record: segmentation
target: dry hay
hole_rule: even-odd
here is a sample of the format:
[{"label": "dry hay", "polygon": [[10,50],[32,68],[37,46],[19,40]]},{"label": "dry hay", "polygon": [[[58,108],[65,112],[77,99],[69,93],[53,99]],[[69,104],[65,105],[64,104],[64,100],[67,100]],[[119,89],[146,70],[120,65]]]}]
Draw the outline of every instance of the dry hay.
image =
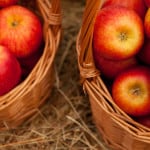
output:
[{"label": "dry hay", "polygon": [[82,17],[82,13],[84,8],[84,1],[78,0],[62,0],[63,16],[63,33],[62,40],[60,44],[56,58],[55,64],[56,74],[56,80],[51,96],[44,106],[38,110],[36,115],[31,118],[22,125],[17,128],[10,131],[6,131],[0,132],[0,150],[64,150],[94,150],[99,149],[106,150],[106,149],[100,139],[101,139],[93,123],[91,113],[88,97],[83,94],[82,88],[80,84],[79,73],[77,63],[77,58],[75,46],[76,38],[78,32],[80,27]]}]

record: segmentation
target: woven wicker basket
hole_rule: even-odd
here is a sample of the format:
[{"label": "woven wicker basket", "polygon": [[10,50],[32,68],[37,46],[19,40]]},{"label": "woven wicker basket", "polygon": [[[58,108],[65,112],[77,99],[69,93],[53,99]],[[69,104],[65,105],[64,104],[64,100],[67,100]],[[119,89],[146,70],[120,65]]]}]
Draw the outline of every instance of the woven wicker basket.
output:
[{"label": "woven wicker basket", "polygon": [[30,73],[24,81],[23,81],[17,86],[8,93],[3,96],[0,97],[0,130],[15,128],[28,118],[35,113],[38,109],[50,95],[55,75],[54,74],[53,60],[54,60],[56,52],[57,49],[59,44],[61,33],[61,20],[60,5],[60,1],[58,0],[30,0],[32,1],[25,0],[27,1],[23,0],[19,3],[35,11],[42,18],[43,22],[44,45],[43,53],[38,62]]},{"label": "woven wicker basket", "polygon": [[103,2],[102,0],[87,0],[86,5],[83,16],[83,20],[82,24],[77,40],[77,46],[78,62],[80,73],[81,78],[81,82],[83,86],[84,91],[88,94],[91,106],[94,121],[105,142],[111,149],[118,150],[150,150],[150,129],[138,123],[125,113],[115,104],[107,87],[106,86],[105,81],[103,81],[99,71],[96,68],[93,60],[92,51],[93,25],[98,11],[101,7]]}]

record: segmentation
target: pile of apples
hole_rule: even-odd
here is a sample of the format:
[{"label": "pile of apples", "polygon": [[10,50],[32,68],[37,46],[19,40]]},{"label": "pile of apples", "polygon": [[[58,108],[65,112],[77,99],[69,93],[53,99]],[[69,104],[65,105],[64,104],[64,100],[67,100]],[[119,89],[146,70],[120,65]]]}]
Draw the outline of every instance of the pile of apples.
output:
[{"label": "pile of apples", "polygon": [[96,67],[100,70],[101,75],[105,80],[109,81],[109,85],[108,85],[114,101],[120,108],[134,119],[144,125],[150,128],[150,0],[105,0],[101,9],[99,10],[95,20],[93,36],[93,56],[95,63]]},{"label": "pile of apples", "polygon": [[39,17],[33,12],[26,7],[20,5],[18,0],[2,0],[4,1],[0,1],[0,96],[1,96],[7,93],[22,81],[28,75],[35,65],[39,59],[42,53],[43,37],[43,32],[42,23]]}]

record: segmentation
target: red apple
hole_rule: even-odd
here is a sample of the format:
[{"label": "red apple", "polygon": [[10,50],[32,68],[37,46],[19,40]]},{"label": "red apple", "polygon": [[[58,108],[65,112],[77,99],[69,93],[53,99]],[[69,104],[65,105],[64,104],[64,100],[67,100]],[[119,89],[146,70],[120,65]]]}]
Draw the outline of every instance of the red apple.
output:
[{"label": "red apple", "polygon": [[19,59],[19,63],[20,63],[22,70],[22,76],[23,78],[27,77],[27,76],[31,71],[34,67],[40,58],[42,54],[43,50],[44,49],[39,49],[39,51],[29,57]]},{"label": "red apple", "polygon": [[129,58],[130,59],[125,59],[118,61],[110,60],[103,57],[97,54],[93,54],[94,56],[94,58],[96,66],[105,77],[109,79],[113,79],[120,73],[126,69],[127,69],[134,66],[138,64],[138,63],[135,57]]},{"label": "red apple", "polygon": [[148,65],[150,65],[150,39],[146,39],[148,40],[145,40],[145,42],[143,46],[139,52],[138,55],[137,54],[139,60],[144,63]]},{"label": "red apple", "polygon": [[148,8],[150,7],[150,0],[144,0],[145,3]]},{"label": "red apple", "polygon": [[144,116],[135,118],[136,121],[141,124],[145,126],[150,128],[150,115],[146,116]]},{"label": "red apple", "polygon": [[3,95],[8,92],[13,88],[20,82],[21,74],[21,68],[19,63],[15,56],[9,51],[9,49],[3,46],[0,46],[0,95]]},{"label": "red apple", "polygon": [[127,9],[127,8],[119,6],[114,6],[110,7],[106,7],[100,10],[98,13],[95,21],[93,39],[93,49],[94,53],[99,54],[108,59],[116,60],[120,60],[129,58],[133,56],[138,53],[138,52],[142,46],[144,41],[144,30],[143,23],[141,19],[135,12],[135,11]]},{"label": "red apple", "polygon": [[0,0],[0,7],[8,7],[8,6],[17,4],[18,0]]},{"label": "red apple", "polygon": [[144,22],[144,26],[145,32],[147,37],[150,38],[150,8],[148,8],[147,13],[146,11]]},{"label": "red apple", "polygon": [[112,96],[114,100],[114,101],[123,111],[132,116],[141,116],[150,114],[150,73],[150,69],[147,67],[143,66],[139,66],[137,67],[131,68],[119,74],[114,81],[112,87]]},{"label": "red apple", "polygon": [[106,7],[112,5],[116,5],[125,7],[129,9],[131,9],[135,11],[136,11],[137,14],[143,19],[145,15],[147,8],[143,0],[106,0],[103,5],[103,7]]},{"label": "red apple", "polygon": [[16,57],[21,58],[27,57],[31,55],[36,52],[41,44],[43,35],[42,26],[42,25],[38,17],[32,12],[28,9],[24,7],[17,5],[13,5],[15,6],[11,6],[1,9],[0,12],[0,44],[1,44],[8,47],[13,53]]}]

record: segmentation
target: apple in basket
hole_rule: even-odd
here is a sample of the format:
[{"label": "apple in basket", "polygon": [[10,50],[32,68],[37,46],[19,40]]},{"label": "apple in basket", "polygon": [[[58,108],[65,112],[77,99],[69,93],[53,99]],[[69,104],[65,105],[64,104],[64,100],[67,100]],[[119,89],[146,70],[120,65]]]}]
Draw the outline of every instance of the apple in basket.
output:
[{"label": "apple in basket", "polygon": [[150,0],[144,0],[145,3],[147,7],[150,7]]},{"label": "apple in basket", "polygon": [[150,8],[148,8],[147,13],[146,11],[144,22],[144,26],[145,32],[147,37],[150,38]]},{"label": "apple in basket", "polygon": [[138,66],[131,68],[119,74],[114,81],[112,87],[112,96],[114,100],[114,101],[123,111],[132,116],[142,116],[150,114],[150,68],[145,66]]},{"label": "apple in basket", "polygon": [[11,5],[17,4],[18,0],[0,0],[0,7],[7,7]]},{"label": "apple in basket", "polygon": [[13,6],[6,7],[0,10],[0,44],[1,44],[8,47],[17,58],[22,58],[27,57],[31,55],[37,51],[40,46],[42,42],[43,33],[42,24],[38,16],[30,10],[29,9],[22,6],[17,5],[13,5]]},{"label": "apple in basket", "polygon": [[0,47],[0,95],[2,95],[8,92],[13,88],[20,82],[21,74],[21,68],[19,63],[17,59],[16,58],[7,47],[1,46]]},{"label": "apple in basket", "polygon": [[115,61],[113,60],[107,59],[99,55],[94,55],[94,58],[96,66],[100,71],[102,74],[103,75],[108,79],[114,79],[118,74],[124,70],[134,66],[139,64],[138,63],[138,62],[136,58],[135,57],[127,58],[129,59],[124,59],[119,61]]},{"label": "apple in basket", "polygon": [[27,76],[31,71],[37,63],[41,56],[43,52],[43,48],[40,49],[34,54],[29,57],[18,59],[22,69],[22,77],[24,80],[25,76],[26,78]]},{"label": "apple in basket", "polygon": [[143,46],[137,55],[137,58],[143,63],[147,65],[150,65],[150,39],[146,39],[148,40],[145,40],[145,42]]},{"label": "apple in basket", "polygon": [[111,7],[106,7],[101,9],[98,13],[95,22],[93,36],[93,52],[97,55],[101,55],[107,59],[118,60],[126,59],[131,57],[138,53],[143,44],[144,40],[144,28],[142,19],[135,12],[135,11],[119,6],[109,6]]},{"label": "apple in basket", "polygon": [[135,120],[136,121],[141,124],[145,126],[150,128],[150,115],[146,115],[148,116],[143,116],[134,118]]},{"label": "apple in basket", "polygon": [[106,7],[112,5],[116,5],[126,7],[135,11],[136,11],[137,14],[143,19],[144,19],[145,13],[147,8],[144,2],[144,0],[106,0],[103,5],[103,7]]}]

